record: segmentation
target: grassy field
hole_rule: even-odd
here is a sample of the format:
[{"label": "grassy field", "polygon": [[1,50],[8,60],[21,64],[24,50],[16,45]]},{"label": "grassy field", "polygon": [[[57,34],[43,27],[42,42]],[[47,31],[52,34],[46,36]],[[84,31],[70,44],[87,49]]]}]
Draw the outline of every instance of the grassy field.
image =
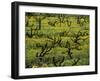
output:
[{"label": "grassy field", "polygon": [[[54,14],[32,13],[26,13],[26,21],[25,19],[26,24],[25,31],[26,32],[25,39],[25,67],[27,68],[31,68],[48,67],[57,67],[72,66],[76,66],[89,65],[89,16],[87,15],[73,15],[63,14],[65,15],[57,14],[58,15]],[[37,14],[39,15],[36,15]]]}]

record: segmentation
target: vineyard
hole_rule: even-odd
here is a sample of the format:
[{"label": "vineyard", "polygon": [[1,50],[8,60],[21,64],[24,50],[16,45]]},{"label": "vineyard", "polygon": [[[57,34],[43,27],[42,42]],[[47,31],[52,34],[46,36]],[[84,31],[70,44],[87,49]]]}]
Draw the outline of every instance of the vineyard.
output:
[{"label": "vineyard", "polygon": [[46,13],[32,13],[26,12],[25,15],[25,67],[28,68],[32,68],[49,67],[59,67],[72,66],[76,66],[89,65],[89,21],[89,15],[82,15],[68,14],[64,14]]}]

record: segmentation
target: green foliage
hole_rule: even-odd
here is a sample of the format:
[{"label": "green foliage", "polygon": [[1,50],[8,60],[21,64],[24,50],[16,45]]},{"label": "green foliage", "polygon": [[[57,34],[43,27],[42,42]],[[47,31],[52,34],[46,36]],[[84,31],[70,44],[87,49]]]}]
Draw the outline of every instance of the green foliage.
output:
[{"label": "green foliage", "polygon": [[47,67],[53,67],[70,66],[76,66],[85,65],[89,65],[89,16],[87,15],[76,15],[58,14],[40,13],[26,13],[25,20],[25,64],[26,68],[30,68]]}]

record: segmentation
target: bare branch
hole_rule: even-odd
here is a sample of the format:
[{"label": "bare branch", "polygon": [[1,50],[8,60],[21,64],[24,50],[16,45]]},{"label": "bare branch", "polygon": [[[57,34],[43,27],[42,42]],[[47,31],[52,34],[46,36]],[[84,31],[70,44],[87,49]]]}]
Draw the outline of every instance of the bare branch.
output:
[{"label": "bare branch", "polygon": [[64,55],[61,59],[60,61],[58,57],[58,59],[55,57],[53,57],[53,62],[54,66],[58,67],[56,66],[62,66],[62,62],[63,63],[65,59]]},{"label": "bare branch", "polygon": [[73,66],[77,64],[79,62],[80,58],[78,57],[79,58],[72,60],[74,61],[72,65]]}]

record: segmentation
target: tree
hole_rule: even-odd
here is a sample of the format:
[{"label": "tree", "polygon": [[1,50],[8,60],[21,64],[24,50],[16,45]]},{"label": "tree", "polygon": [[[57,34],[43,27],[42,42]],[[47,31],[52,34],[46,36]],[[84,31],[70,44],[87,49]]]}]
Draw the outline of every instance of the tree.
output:
[{"label": "tree", "polygon": [[72,66],[76,65],[79,61],[80,59],[78,56],[75,60],[74,58],[73,61]]},{"label": "tree", "polygon": [[81,39],[81,32],[79,31],[76,33],[72,32],[73,34],[73,38],[70,39],[75,43],[80,45],[79,39],[80,41]]},{"label": "tree", "polygon": [[32,38],[34,34],[32,33],[33,29],[32,27],[31,27],[29,32],[26,32],[26,36],[29,36],[27,37]]},{"label": "tree", "polygon": [[66,22],[64,21],[65,19],[65,14],[60,14],[57,16],[60,23],[60,28],[62,25],[62,23]]},{"label": "tree", "polygon": [[72,58],[73,60],[72,51],[74,49],[70,43],[71,42],[67,41],[64,47],[66,48],[67,54],[71,60]]},{"label": "tree", "polygon": [[83,26],[87,23],[89,23],[89,16],[87,15],[88,16],[81,15],[76,16],[77,18],[76,17],[77,21],[77,25],[78,24],[81,26]]},{"label": "tree", "polygon": [[59,66],[63,66],[62,63],[64,62],[65,58],[64,56],[57,56],[52,58],[54,66],[59,67]]},{"label": "tree", "polygon": [[[32,22],[32,24],[35,23],[36,28],[40,30],[41,28],[41,24],[43,23],[41,23],[43,19],[45,19],[47,15],[48,14],[42,13],[26,13],[26,16],[30,18],[33,17],[34,17],[35,21],[36,22]],[[28,22],[30,21],[28,20],[27,18]]]},{"label": "tree", "polygon": [[72,22],[70,19],[70,16],[68,16],[66,21],[69,28],[71,26]]},{"label": "tree", "polygon": [[48,43],[45,43],[45,45],[41,47],[41,51],[36,53],[36,58],[37,58],[39,62],[38,61],[38,65],[40,68],[43,64],[45,58],[45,54],[46,56],[50,50],[51,51],[53,47],[54,46],[48,46]]}]

